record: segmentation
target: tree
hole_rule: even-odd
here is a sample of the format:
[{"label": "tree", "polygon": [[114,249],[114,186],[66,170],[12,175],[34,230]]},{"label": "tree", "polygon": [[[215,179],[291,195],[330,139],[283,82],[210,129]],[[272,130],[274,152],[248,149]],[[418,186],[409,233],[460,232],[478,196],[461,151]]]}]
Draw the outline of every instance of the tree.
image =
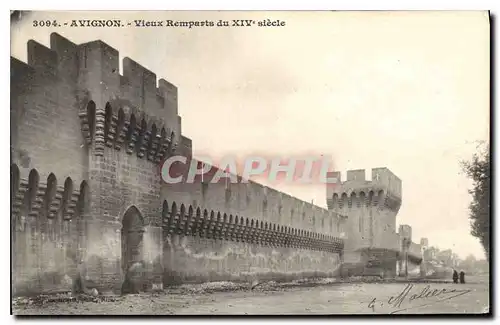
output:
[{"label": "tree", "polygon": [[486,257],[489,262],[490,244],[490,159],[490,148],[488,144],[486,148],[482,149],[479,154],[474,154],[471,161],[462,162],[462,168],[466,174],[473,182],[473,189],[469,190],[469,192],[472,196],[472,201],[469,206],[469,218],[471,222],[471,234],[479,239],[486,253]]}]

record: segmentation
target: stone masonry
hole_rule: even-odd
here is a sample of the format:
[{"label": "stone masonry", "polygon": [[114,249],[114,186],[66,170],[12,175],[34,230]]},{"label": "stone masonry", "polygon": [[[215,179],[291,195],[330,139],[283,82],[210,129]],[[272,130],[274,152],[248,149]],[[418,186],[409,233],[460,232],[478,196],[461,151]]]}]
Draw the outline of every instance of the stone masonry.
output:
[{"label": "stone masonry", "polygon": [[192,159],[192,141],[182,134],[182,120],[178,114],[177,88],[129,58],[123,58],[123,76],[119,72],[119,52],[100,40],[77,45],[54,32],[50,37],[50,48],[31,40],[27,43],[28,57],[27,64],[11,57],[11,211],[13,291],[14,295],[69,291],[79,276],[90,286],[101,292],[123,292],[125,283],[133,282],[139,290],[157,290],[172,283],[222,280],[249,281],[266,279],[285,280],[315,276],[340,276],[344,243],[340,236],[348,224],[346,211],[334,211],[321,208],[253,182],[236,184],[202,182],[173,184],[162,183],[159,172],[162,161],[175,153]]}]

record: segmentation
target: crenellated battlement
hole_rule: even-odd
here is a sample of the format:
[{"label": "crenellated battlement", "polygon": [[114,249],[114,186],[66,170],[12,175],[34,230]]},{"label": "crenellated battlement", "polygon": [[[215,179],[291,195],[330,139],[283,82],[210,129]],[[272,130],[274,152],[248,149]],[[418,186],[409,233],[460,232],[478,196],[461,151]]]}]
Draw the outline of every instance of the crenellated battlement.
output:
[{"label": "crenellated battlement", "polygon": [[372,168],[372,180],[370,181],[366,179],[366,170],[362,169],[350,170],[346,171],[347,179],[343,182],[341,172],[337,171],[333,172],[328,172],[328,178],[335,178],[337,181],[330,189],[337,192],[342,192],[342,189],[361,187],[365,186],[382,187],[386,188],[396,195],[400,195],[401,191],[402,183],[400,179],[386,167],[380,168]]},{"label": "crenellated battlement", "polygon": [[412,239],[412,227],[409,225],[401,225],[400,224],[398,233],[401,239],[402,240],[408,243],[408,244],[411,243]]},{"label": "crenellated battlement", "polygon": [[[21,92],[41,85],[60,83],[76,87],[75,116],[80,117],[83,136],[87,145],[94,145],[95,155],[103,155],[105,145],[119,150],[123,145],[128,153],[136,152],[139,157],[146,157],[154,161],[159,161],[169,152],[174,151],[181,141],[181,119],[178,115],[178,97],[177,87],[164,79],[157,80],[156,74],[128,57],[122,58],[123,76],[119,72],[119,52],[109,45],[99,40],[81,44],[76,44],[56,33],[51,33],[50,38],[50,48],[33,40],[27,43],[27,64],[11,57],[11,85]],[[184,154],[190,155],[191,145],[183,147]]]},{"label": "crenellated battlement", "polygon": [[[159,162],[168,154],[174,152],[181,142],[188,138],[181,138],[181,119],[178,115],[177,87],[164,79],[157,81],[156,74],[128,57],[123,58],[123,76],[119,72],[119,51],[99,40],[77,45],[57,33],[51,33],[50,38],[50,48],[33,40],[27,43],[28,56],[27,63],[11,58],[11,84],[17,93],[28,92],[34,88],[49,84],[58,83],[58,87],[73,87],[77,92],[74,100],[75,114],[80,119],[83,138],[86,144],[94,149],[94,155],[103,155],[105,146],[119,150],[123,147],[128,154],[136,153],[140,157]],[[191,155],[191,143],[182,146],[183,154]]]},{"label": "crenellated battlement", "polygon": [[330,209],[334,209],[360,206],[361,203],[367,206],[375,206],[384,204],[398,210],[401,202],[402,188],[402,183],[400,179],[388,169],[384,168],[372,168],[372,180],[366,180],[366,172],[364,169],[350,170],[346,171],[347,179],[343,182],[341,172],[337,171],[328,173],[328,179],[336,178],[336,182],[327,186],[327,203]]},{"label": "crenellated battlement", "polygon": [[[123,75],[119,75],[119,52],[109,45],[99,40],[80,44],[76,44],[56,33],[51,33],[50,38],[50,48],[34,40],[27,41],[27,68],[17,64],[13,67],[15,72],[38,74],[50,74],[64,78],[70,77],[75,78],[80,74],[93,70],[93,76],[102,78],[100,85],[104,82],[109,83],[104,87],[117,86],[121,89],[113,89],[117,98],[123,98],[135,103],[136,108],[148,115],[154,115],[162,110],[170,110],[177,115],[178,111],[177,100],[177,87],[164,79],[157,80],[156,74],[130,58],[126,57],[122,59]],[[20,63],[22,61],[12,58]]]}]

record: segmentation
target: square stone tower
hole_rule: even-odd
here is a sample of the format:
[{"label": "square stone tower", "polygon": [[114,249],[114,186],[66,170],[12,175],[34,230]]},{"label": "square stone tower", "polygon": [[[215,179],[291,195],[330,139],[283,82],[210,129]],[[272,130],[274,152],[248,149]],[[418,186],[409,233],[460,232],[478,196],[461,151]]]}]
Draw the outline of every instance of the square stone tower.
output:
[{"label": "square stone tower", "polygon": [[400,208],[402,199],[402,181],[387,168],[372,168],[372,181],[366,180],[365,170],[347,170],[347,180],[342,181],[340,172],[332,172],[328,174],[328,178],[337,178],[337,183],[327,185],[327,203],[329,209],[348,216],[346,228],[347,237],[345,242],[344,261],[345,269],[352,273],[359,274],[395,275],[396,262],[399,249],[399,237],[396,230],[396,216]]}]

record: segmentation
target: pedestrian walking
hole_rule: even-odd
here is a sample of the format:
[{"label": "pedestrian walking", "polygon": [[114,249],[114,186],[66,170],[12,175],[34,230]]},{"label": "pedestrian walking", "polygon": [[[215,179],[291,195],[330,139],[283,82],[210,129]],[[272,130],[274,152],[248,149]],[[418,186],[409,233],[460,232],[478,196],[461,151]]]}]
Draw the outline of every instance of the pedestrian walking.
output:
[{"label": "pedestrian walking", "polygon": [[465,284],[465,273],[466,272],[462,271],[460,273],[460,282],[461,284]]}]

